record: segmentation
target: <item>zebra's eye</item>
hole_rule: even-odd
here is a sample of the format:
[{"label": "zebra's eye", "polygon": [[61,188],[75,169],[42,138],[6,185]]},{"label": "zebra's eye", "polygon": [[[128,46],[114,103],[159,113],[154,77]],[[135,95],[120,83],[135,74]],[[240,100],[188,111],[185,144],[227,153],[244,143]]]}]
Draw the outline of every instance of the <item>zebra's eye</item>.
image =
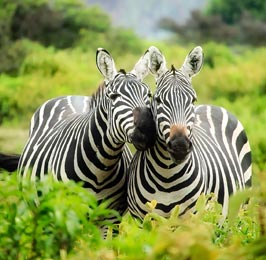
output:
[{"label": "zebra's eye", "polygon": [[119,96],[120,98],[120,94],[116,93],[111,93],[107,95],[111,100],[114,100],[118,98]]},{"label": "zebra's eye", "polygon": [[161,100],[159,96],[157,96],[156,95],[155,100],[157,103],[157,104],[161,104]]}]

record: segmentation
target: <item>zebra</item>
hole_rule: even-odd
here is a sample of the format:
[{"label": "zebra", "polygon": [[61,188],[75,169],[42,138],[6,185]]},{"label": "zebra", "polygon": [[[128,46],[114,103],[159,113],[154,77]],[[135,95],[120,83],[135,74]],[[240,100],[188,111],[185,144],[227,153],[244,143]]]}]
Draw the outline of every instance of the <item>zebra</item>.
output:
[{"label": "zebra", "polygon": [[39,107],[33,115],[30,124],[29,137],[20,157],[18,168],[19,180],[28,179],[34,182],[38,179],[42,180],[49,172],[56,180],[66,182],[70,180],[83,183],[83,187],[95,195],[99,203],[106,200],[110,201],[109,207],[123,214],[126,208],[126,175],[132,156],[130,149],[125,143],[133,143],[137,149],[146,149],[155,142],[155,135],[156,131],[150,107],[151,90],[142,80],[148,74],[147,57],[145,53],[135,65],[132,71],[127,73],[123,70],[117,71],[114,60],[106,49],[99,48],[96,53],[96,61],[97,67],[105,79],[93,96],[64,96],[51,99]]},{"label": "zebra", "polygon": [[156,206],[154,212],[164,217],[169,217],[174,207],[179,204],[179,216],[189,212],[195,212],[195,204],[201,194],[214,194],[221,205],[223,219],[228,215],[229,196],[237,191],[251,186],[252,169],[251,150],[244,128],[238,119],[224,108],[211,105],[201,105],[195,106],[194,103],[197,99],[196,93],[191,84],[191,78],[200,71],[203,63],[203,52],[200,46],[194,48],[187,56],[181,68],[176,70],[173,64],[169,71],[166,67],[165,56],[155,47],[151,46],[148,51],[150,56],[149,67],[156,80],[156,89],[154,94],[151,107],[157,130],[156,144],[145,151],[138,151],[134,156],[129,169],[127,198],[129,212],[134,216],[142,219],[150,210],[147,203],[153,201]]}]

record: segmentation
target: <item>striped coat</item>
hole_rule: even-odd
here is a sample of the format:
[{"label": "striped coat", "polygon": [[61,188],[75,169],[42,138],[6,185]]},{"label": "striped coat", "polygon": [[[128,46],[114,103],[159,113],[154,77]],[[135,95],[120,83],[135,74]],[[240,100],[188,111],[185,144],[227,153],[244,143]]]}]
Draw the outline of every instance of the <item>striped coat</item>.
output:
[{"label": "striped coat", "polygon": [[146,151],[140,151],[136,153],[132,161],[129,172],[128,193],[128,203],[131,214],[142,219],[149,210],[145,204],[155,199],[158,203],[153,211],[164,217],[169,217],[172,210],[176,205],[180,205],[180,216],[189,210],[194,211],[194,207],[200,195],[213,193],[217,196],[218,202],[223,205],[223,215],[226,216],[228,209],[229,196],[234,193],[251,185],[251,151],[245,131],[239,120],[224,108],[208,105],[195,106],[196,94],[191,84],[191,78],[200,70],[203,60],[202,47],[197,47],[189,53],[181,69],[172,68],[167,71],[165,58],[157,48],[151,46],[149,50],[150,56],[149,66],[156,79],[156,89],[152,103],[152,108],[157,130],[157,137],[155,145]]},{"label": "striped coat", "polygon": [[[29,178],[34,181],[38,178],[42,179],[47,173],[51,173],[56,180],[64,181],[73,180],[77,182],[83,182],[84,187],[95,194],[99,202],[103,200],[111,200],[110,208],[118,210],[122,214],[126,208],[126,174],[132,155],[125,142],[132,142],[138,149],[145,149],[153,143],[152,136],[146,130],[145,126],[155,127],[150,109],[150,89],[141,81],[147,74],[147,63],[145,55],[138,61],[132,71],[128,73],[121,71],[117,72],[114,61],[108,52],[103,49],[98,49],[96,56],[97,66],[105,78],[105,83],[101,85],[92,97],[82,96],[65,96],[52,99],[46,102],[34,113],[31,122],[29,138],[21,155],[18,169],[20,178]],[[147,125],[140,124],[140,116],[146,118]]]}]

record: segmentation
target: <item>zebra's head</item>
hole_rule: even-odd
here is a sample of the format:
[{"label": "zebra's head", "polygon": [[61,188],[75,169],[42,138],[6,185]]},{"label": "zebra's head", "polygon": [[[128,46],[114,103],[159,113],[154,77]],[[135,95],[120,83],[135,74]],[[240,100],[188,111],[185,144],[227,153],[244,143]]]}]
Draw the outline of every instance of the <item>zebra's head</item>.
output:
[{"label": "zebra's head", "polygon": [[114,61],[111,56],[106,50],[99,48],[96,55],[96,62],[99,70],[105,78],[106,87],[105,96],[109,131],[114,141],[120,143],[129,142],[133,144],[137,150],[145,150],[155,144],[156,129],[150,107],[151,92],[148,86],[142,82],[143,78],[149,73],[148,64],[148,55],[146,52],[136,64],[133,69],[133,70],[127,73],[123,70],[117,71]]},{"label": "zebra's head", "polygon": [[200,71],[203,61],[203,55],[202,48],[199,46],[193,49],[187,56],[181,68],[176,70],[173,65],[169,71],[166,67],[166,62],[164,56],[157,48],[152,46],[148,50],[150,59],[149,60],[149,67],[156,80],[156,91],[155,91],[152,103],[152,110],[156,124],[158,137],[162,144],[164,144],[172,159],[177,165],[185,161],[192,149],[192,131],[195,117],[194,110],[194,103],[196,100],[196,93],[191,84],[191,78]]}]

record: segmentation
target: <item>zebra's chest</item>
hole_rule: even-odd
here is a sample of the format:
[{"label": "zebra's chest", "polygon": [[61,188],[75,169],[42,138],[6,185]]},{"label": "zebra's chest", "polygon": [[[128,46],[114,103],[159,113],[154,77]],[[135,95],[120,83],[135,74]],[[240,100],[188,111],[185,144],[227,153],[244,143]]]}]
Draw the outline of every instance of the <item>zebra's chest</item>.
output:
[{"label": "zebra's chest", "polygon": [[201,193],[203,193],[205,189],[204,172],[204,167],[194,164],[192,160],[191,161],[180,166],[172,166],[168,167],[155,159],[144,156],[133,161],[130,169],[130,173],[128,193],[129,208],[133,214],[143,217],[142,213],[138,212],[137,208],[140,208],[148,213],[150,209],[146,206],[152,201],[156,201],[156,206],[153,211],[164,217],[169,217],[173,209],[178,205],[180,208],[180,214],[183,214],[186,210],[194,205]]}]

